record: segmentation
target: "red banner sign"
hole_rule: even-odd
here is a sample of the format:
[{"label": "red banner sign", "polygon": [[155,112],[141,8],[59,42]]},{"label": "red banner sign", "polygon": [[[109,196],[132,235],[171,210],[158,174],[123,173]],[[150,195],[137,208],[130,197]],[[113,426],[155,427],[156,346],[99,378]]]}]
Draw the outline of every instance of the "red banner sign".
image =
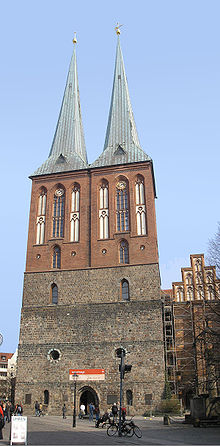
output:
[{"label": "red banner sign", "polygon": [[77,381],[80,380],[85,381],[89,380],[94,381],[105,380],[105,370],[103,369],[70,369],[69,372],[69,379],[72,380],[76,379]]}]

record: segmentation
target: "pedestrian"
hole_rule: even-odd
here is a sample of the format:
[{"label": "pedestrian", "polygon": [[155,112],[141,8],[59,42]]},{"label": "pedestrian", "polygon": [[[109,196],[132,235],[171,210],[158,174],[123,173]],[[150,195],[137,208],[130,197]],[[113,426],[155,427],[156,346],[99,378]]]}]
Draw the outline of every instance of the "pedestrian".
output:
[{"label": "pedestrian", "polygon": [[85,406],[83,403],[80,405],[80,409],[79,418],[82,419],[83,419],[83,417],[85,414]]},{"label": "pedestrian", "polygon": [[22,416],[23,410],[22,404],[20,403],[16,405],[15,411],[15,415],[20,416]]},{"label": "pedestrian", "polygon": [[66,407],[65,402],[62,409],[63,419],[64,419],[68,418],[66,416],[66,409],[67,411]]},{"label": "pedestrian", "polygon": [[10,407],[10,421],[12,416],[13,414],[14,416],[14,413],[15,409],[13,404],[11,402]]},{"label": "pedestrian", "polygon": [[117,404],[115,402],[112,407],[112,411],[113,417],[114,422],[116,422],[117,418],[118,410]]},{"label": "pedestrian", "polygon": [[92,402],[90,402],[89,407],[89,421],[93,421],[93,413],[95,408]]},{"label": "pedestrian", "polygon": [[43,406],[41,402],[39,404],[39,416],[43,415]]},{"label": "pedestrian", "polygon": [[39,416],[39,404],[37,400],[35,403],[35,416]]},{"label": "pedestrian", "polygon": [[124,406],[121,410],[122,417],[123,423],[126,419],[126,409]]},{"label": "pedestrian", "polygon": [[2,430],[4,426],[4,415],[2,405],[1,403],[0,408],[0,440],[4,439],[3,438],[3,435]]},{"label": "pedestrian", "polygon": [[2,407],[4,418],[4,422],[5,424],[7,420],[8,422],[8,410],[6,402],[5,404],[4,402]]},{"label": "pedestrian", "polygon": [[98,406],[95,406],[94,412],[95,414],[96,419],[96,423],[97,423],[100,417],[100,411]]}]

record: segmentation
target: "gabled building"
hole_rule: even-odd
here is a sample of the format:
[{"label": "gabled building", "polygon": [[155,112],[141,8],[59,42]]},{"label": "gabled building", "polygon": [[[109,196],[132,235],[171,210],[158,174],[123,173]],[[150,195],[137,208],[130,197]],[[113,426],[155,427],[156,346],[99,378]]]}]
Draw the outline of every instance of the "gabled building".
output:
[{"label": "gabled building", "polygon": [[215,266],[205,266],[204,255],[202,254],[190,255],[190,267],[185,267],[181,269],[182,277],[182,282],[173,282],[171,290],[163,290],[162,294],[163,308],[164,339],[165,353],[165,360],[167,375],[173,393],[178,394],[179,398],[182,398],[185,406],[189,407],[190,398],[194,395],[208,394],[213,397],[219,395],[220,391],[220,300],[220,281],[216,276]]},{"label": "gabled building", "polygon": [[31,175],[32,185],[26,268],[25,272],[18,359],[16,399],[23,402],[26,411],[33,410],[34,400],[43,401],[47,413],[56,413],[65,401],[69,410],[73,406],[73,383],[70,379],[69,370],[77,370],[77,409],[83,401],[87,409],[90,400],[104,410],[119,399],[119,364],[115,354],[116,348],[123,346],[128,352],[126,361],[132,364],[132,372],[125,378],[123,396],[125,405],[131,406],[136,413],[143,413],[145,409],[157,405],[161,398],[164,382],[163,340],[155,208],[155,185],[152,159],[141,148],[134,119],[118,33],[116,58],[111,103],[103,152],[95,162],[88,164],[82,122],[78,82],[75,44],[67,78],[66,86],[54,138],[48,159]]}]

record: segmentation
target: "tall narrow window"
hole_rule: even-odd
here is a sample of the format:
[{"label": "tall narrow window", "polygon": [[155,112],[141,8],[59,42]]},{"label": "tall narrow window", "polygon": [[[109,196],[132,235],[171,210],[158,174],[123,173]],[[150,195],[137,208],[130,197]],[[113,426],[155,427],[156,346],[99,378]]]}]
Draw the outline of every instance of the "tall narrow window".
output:
[{"label": "tall narrow window", "polygon": [[79,240],[79,232],[80,212],[80,186],[77,184],[75,184],[72,191],[71,199],[71,203],[70,224],[70,241],[73,242],[78,242]]},{"label": "tall narrow window", "polygon": [[129,284],[127,280],[123,279],[121,283],[121,296],[122,300],[126,300],[126,301],[130,299],[129,292]]},{"label": "tall narrow window", "polygon": [[53,224],[52,233],[53,237],[60,238],[58,237],[63,237],[64,233],[64,216],[65,198],[65,194],[64,189],[60,188],[58,188],[55,192],[54,196],[53,211]]},{"label": "tall narrow window", "polygon": [[100,235],[100,239],[107,239],[109,236],[109,220],[108,199],[108,185],[107,181],[103,180],[99,190],[99,221]]},{"label": "tall narrow window", "polygon": [[48,390],[44,390],[44,404],[47,405],[49,404],[49,391]]},{"label": "tall narrow window", "polygon": [[140,235],[146,235],[146,212],[145,199],[144,182],[143,178],[139,175],[138,177],[135,184],[135,188],[136,206],[136,212],[137,230],[137,234]]},{"label": "tall narrow window", "polygon": [[51,300],[52,304],[58,304],[58,288],[56,284],[53,284],[51,287]]},{"label": "tall narrow window", "polygon": [[55,246],[53,250],[53,268],[61,268],[61,251],[59,247],[60,246]]},{"label": "tall narrow window", "polygon": [[36,244],[42,244],[44,243],[45,235],[45,226],[46,206],[46,189],[44,188],[42,188],[38,201],[38,205],[37,222],[36,221],[37,226],[36,239]]},{"label": "tall narrow window", "polygon": [[117,232],[121,232],[128,231],[129,229],[129,214],[128,193],[128,186],[126,182],[124,181],[119,181],[116,186],[116,224]]},{"label": "tall narrow window", "polygon": [[126,240],[122,240],[120,243],[119,256],[119,262],[122,264],[127,264],[129,263],[129,259],[128,244]]}]

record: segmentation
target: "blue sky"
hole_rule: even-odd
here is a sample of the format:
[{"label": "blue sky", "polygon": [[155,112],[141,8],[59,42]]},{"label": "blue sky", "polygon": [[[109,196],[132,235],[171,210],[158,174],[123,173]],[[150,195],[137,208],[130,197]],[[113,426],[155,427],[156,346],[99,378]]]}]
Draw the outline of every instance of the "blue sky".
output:
[{"label": "blue sky", "polygon": [[206,253],[208,240],[214,235],[219,219],[219,196],[220,94],[219,29],[220,1],[208,1],[120,0],[108,2],[102,0],[60,1],[55,0],[11,1],[1,3],[0,44],[1,48],[0,95],[1,100],[0,119],[1,175],[2,188],[0,212],[2,241],[1,274],[1,306],[0,331],[5,338],[0,351],[13,352],[18,344],[19,324],[26,251],[31,185],[28,176],[35,171],[48,156],[56,126],[72,50],[73,32],[77,32],[77,56],[82,115],[89,162],[93,161],[103,150],[112,86],[116,45],[115,25],[117,21],[123,24],[121,31],[121,41],[133,111],[142,148],[153,158],[157,191],[156,206],[162,288],[170,288],[173,281],[180,280],[180,267],[189,265],[189,254]]}]

